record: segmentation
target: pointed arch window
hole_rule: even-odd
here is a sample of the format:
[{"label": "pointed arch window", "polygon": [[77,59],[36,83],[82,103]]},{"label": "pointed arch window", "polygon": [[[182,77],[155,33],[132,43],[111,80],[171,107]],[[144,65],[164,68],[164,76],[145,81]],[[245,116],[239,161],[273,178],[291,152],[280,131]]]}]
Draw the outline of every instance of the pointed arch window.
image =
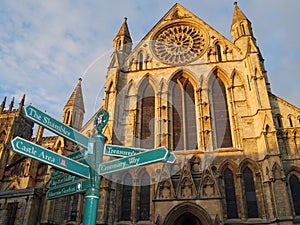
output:
[{"label": "pointed arch window", "polygon": [[236,30],[237,37],[239,37],[239,30],[237,25]]},{"label": "pointed arch window", "polygon": [[220,79],[215,72],[210,79],[209,99],[210,105],[211,121],[211,125],[213,132],[213,140],[214,148],[232,147],[232,142],[231,129],[230,125],[228,109],[227,104],[227,100],[225,87],[223,83]]},{"label": "pointed arch window", "polygon": [[278,128],[282,128],[283,127],[282,122],[282,118],[280,114],[277,114],[276,116],[276,120]]},{"label": "pointed arch window", "polygon": [[300,214],[300,190],[300,181],[297,176],[293,175],[292,175],[289,180],[289,182],[292,198],[294,210],[296,216],[299,216]]},{"label": "pointed arch window", "polygon": [[121,50],[122,46],[122,40],[118,40],[118,44],[117,49],[120,50]]},{"label": "pointed arch window", "polygon": [[144,53],[140,52],[138,54],[138,70],[142,70],[143,69],[143,65],[144,59],[143,54]]},{"label": "pointed arch window", "polygon": [[140,196],[139,213],[139,220],[149,220],[150,218],[150,178],[147,172],[145,172],[141,178]]},{"label": "pointed arch window", "polygon": [[238,218],[237,204],[236,200],[235,187],[234,179],[232,171],[228,168],[224,171],[224,176],[225,194],[226,198],[227,214],[227,218],[229,219],[234,218]]},{"label": "pointed arch window", "polygon": [[67,124],[71,124],[70,111],[71,110],[67,110],[66,114],[64,115],[66,115],[65,120],[65,122],[63,123]]},{"label": "pointed arch window", "polygon": [[259,217],[258,212],[257,198],[256,195],[255,186],[252,171],[248,168],[250,167],[246,167],[243,172],[243,177],[244,187],[245,197],[247,209],[247,214],[248,218],[257,218]]},{"label": "pointed arch window", "polygon": [[219,43],[217,43],[215,47],[216,49],[217,61],[220,62],[222,61],[222,54],[221,47]]},{"label": "pointed arch window", "polygon": [[289,121],[290,127],[293,127],[293,121],[291,116],[288,117]]},{"label": "pointed arch window", "polygon": [[266,133],[266,137],[269,133],[270,131],[270,128],[268,124],[267,124],[265,128]]},{"label": "pointed arch window", "polygon": [[190,150],[197,149],[197,141],[196,122],[195,103],[194,88],[189,79],[186,75],[183,73],[173,79],[170,85],[169,95],[171,105],[170,106],[170,112],[169,129],[171,133],[171,136],[169,145],[171,149],[178,150]]},{"label": "pointed arch window", "polygon": [[110,112],[111,112],[111,108],[112,109],[114,104],[113,91],[113,83],[112,81],[109,85],[105,94],[106,94],[105,105],[105,109]]},{"label": "pointed arch window", "polygon": [[141,147],[151,149],[149,148],[154,148],[155,137],[154,133],[155,125],[155,94],[153,89],[149,82],[149,81],[148,77],[142,84],[139,89],[138,94],[138,106],[137,121],[136,128],[139,145]]},{"label": "pointed arch window", "polygon": [[245,35],[246,34],[245,29],[245,27],[243,23],[241,23],[242,36],[243,35]]},{"label": "pointed arch window", "polygon": [[132,191],[132,178],[130,174],[126,174],[126,175],[123,180],[122,194],[121,209],[121,220],[124,221],[130,221],[131,213],[131,209]]}]

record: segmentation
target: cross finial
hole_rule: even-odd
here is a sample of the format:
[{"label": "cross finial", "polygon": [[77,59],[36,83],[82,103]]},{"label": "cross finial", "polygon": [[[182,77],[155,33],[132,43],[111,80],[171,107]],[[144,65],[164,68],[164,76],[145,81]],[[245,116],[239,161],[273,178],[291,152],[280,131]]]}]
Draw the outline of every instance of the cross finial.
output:
[{"label": "cross finial", "polygon": [[94,121],[94,126],[98,132],[98,134],[102,134],[102,131],[103,129],[106,125],[108,121],[109,115],[107,111],[105,110],[101,110],[97,115]]}]

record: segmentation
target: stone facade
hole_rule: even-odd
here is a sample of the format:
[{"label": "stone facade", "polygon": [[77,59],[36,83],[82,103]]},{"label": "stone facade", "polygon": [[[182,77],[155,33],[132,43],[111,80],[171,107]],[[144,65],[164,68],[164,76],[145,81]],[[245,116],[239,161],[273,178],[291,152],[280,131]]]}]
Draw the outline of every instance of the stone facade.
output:
[{"label": "stone facade", "polygon": [[[110,116],[108,124],[103,130],[108,143],[149,149],[164,145],[176,154],[175,164],[157,164],[103,177],[100,186],[100,196],[97,217],[97,224],[154,224],[167,225],[196,224],[300,224],[300,109],[280,98],[272,93],[264,65],[264,61],[256,42],[250,21],[235,2],[231,28],[232,42],[181,5],[175,4],[159,21],[134,48],[128,27],[126,17],[113,42],[113,52],[108,69],[102,109],[106,109]],[[7,200],[14,198],[17,203],[17,196],[27,196],[24,204],[30,202],[32,207],[37,204],[42,206],[37,212],[38,217],[35,223],[28,222],[23,224],[82,224],[84,200],[82,194],[49,201],[45,200],[44,195],[46,188],[45,183],[31,182],[16,186],[6,181],[1,174],[0,207],[1,218],[8,217],[8,212],[13,212],[14,206]],[[96,132],[93,126],[93,117],[81,128],[84,111],[81,89],[79,82],[64,109],[63,122],[79,129],[84,134],[90,137]],[[48,142],[53,150],[66,155],[78,150],[77,146],[58,138]],[[34,141],[46,144],[40,127],[37,137]],[[20,215],[24,215],[22,207],[15,211],[16,225]],[[32,124],[28,121],[28,130],[26,138],[31,138]],[[49,177],[49,168],[43,178],[46,182]],[[6,143],[20,132],[6,138]],[[42,193],[36,189],[24,189],[41,187]],[[2,163],[1,173],[5,175],[4,167]],[[114,157],[104,157],[104,160],[110,160]],[[6,158],[1,151],[1,160]]]}]

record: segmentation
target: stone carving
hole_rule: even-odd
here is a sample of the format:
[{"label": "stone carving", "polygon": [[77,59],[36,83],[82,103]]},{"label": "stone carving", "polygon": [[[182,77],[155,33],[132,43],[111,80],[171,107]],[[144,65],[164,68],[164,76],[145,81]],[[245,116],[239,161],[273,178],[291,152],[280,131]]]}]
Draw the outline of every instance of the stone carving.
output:
[{"label": "stone carving", "polygon": [[192,178],[189,164],[186,164],[183,168],[181,172],[180,182],[180,186],[178,188],[178,197],[181,198],[192,198],[196,197],[196,192],[195,185]]},{"label": "stone carving", "polygon": [[181,186],[182,188],[181,192],[182,192],[181,194],[183,198],[187,198],[191,197],[192,193],[192,184],[193,184],[191,180],[187,178],[184,178],[182,182],[182,186]]},{"label": "stone carving", "polygon": [[191,172],[193,173],[197,173],[201,172],[200,165],[201,161],[199,157],[197,156],[193,156],[190,163],[191,163]]},{"label": "stone carving", "polygon": [[159,190],[159,198],[164,198],[162,199],[169,198],[171,197],[171,184],[169,179],[167,180],[166,180],[162,182],[161,183]]},{"label": "stone carving", "polygon": [[211,197],[215,196],[214,182],[210,177],[206,177],[203,184],[203,197]]}]

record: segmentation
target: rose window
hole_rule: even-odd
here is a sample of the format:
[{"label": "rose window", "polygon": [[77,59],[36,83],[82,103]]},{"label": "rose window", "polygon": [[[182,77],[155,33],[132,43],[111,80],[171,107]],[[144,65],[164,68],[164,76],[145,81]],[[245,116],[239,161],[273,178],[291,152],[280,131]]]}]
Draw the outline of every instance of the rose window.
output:
[{"label": "rose window", "polygon": [[153,47],[154,52],[159,59],[166,63],[171,64],[182,64],[189,63],[195,60],[201,56],[204,51],[206,47],[206,43],[207,43],[204,32],[196,28],[190,26],[184,25],[169,27],[158,34],[155,39]]}]

